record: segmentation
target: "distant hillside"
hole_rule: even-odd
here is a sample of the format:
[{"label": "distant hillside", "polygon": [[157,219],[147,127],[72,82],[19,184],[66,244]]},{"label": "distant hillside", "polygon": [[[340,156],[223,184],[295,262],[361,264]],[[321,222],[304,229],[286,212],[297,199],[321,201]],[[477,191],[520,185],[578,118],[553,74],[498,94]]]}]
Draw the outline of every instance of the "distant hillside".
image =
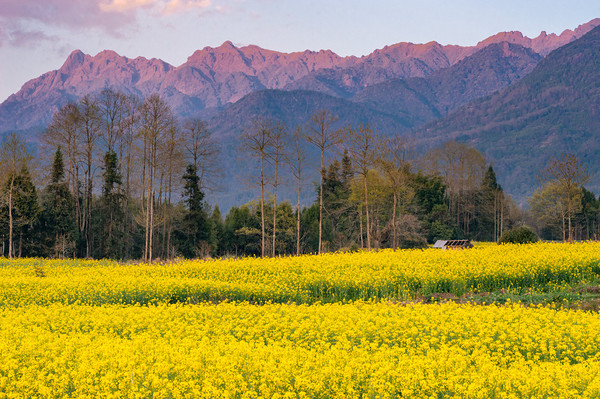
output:
[{"label": "distant hillside", "polygon": [[497,93],[466,105],[447,117],[429,124],[414,133],[415,139],[423,146],[430,147],[451,139],[470,143],[486,153],[496,163],[501,182],[508,191],[513,193],[522,201],[537,187],[536,175],[551,155],[569,152],[579,155],[586,163],[593,174],[591,189],[600,192],[600,26],[579,39],[552,52],[537,65],[531,73],[517,83]]},{"label": "distant hillside", "polygon": [[371,86],[359,92],[350,99],[355,102],[368,105],[372,108],[390,114],[404,113],[411,127],[419,126],[424,123],[438,118],[475,99],[488,95],[513,83],[527,75],[542,57],[530,49],[517,45],[504,42],[490,45],[448,68],[439,70],[424,78],[395,79]]},{"label": "distant hillside", "polygon": [[[369,124],[383,130],[399,127],[406,131],[410,124],[400,116],[385,114],[369,107],[343,99],[312,91],[301,91],[265,90],[248,95],[209,120],[209,128],[218,139],[223,150],[222,159],[224,177],[221,192],[216,193],[217,201],[225,209],[236,204],[244,203],[256,197],[255,189],[241,185],[241,181],[246,180],[250,169],[247,157],[240,154],[240,138],[244,131],[250,127],[253,121],[258,117],[285,121],[289,131],[298,126],[305,128],[312,114],[321,109],[326,109],[339,117],[336,128],[350,125]],[[283,198],[293,199],[295,192],[284,189],[278,194]],[[314,191],[311,186],[305,193],[306,203],[311,202],[314,198]],[[316,155],[316,150],[312,149],[312,155]],[[315,172],[312,167],[310,173]]]}]

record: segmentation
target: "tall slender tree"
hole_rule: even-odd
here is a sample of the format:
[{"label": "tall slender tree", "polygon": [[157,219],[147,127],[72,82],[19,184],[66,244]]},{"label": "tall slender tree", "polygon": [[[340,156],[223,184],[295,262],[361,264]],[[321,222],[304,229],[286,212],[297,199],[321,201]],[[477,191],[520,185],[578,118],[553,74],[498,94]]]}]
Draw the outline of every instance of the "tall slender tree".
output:
[{"label": "tall slender tree", "polygon": [[393,201],[391,213],[392,241],[392,248],[398,248],[398,209],[401,203],[405,206],[412,198],[414,193],[410,185],[410,165],[408,157],[408,142],[399,138],[384,140],[383,156],[378,160],[382,170],[387,178],[392,194]]},{"label": "tall slender tree", "polygon": [[260,205],[261,219],[261,256],[265,257],[266,241],[265,218],[265,187],[267,182],[266,169],[272,147],[272,139],[273,123],[269,120],[257,118],[253,122],[252,127],[245,132],[242,138],[243,142],[243,150],[252,157],[258,160],[259,166]]},{"label": "tall slender tree", "polygon": [[275,257],[276,245],[277,208],[278,207],[277,198],[277,190],[279,183],[279,168],[287,155],[286,152],[286,129],[284,123],[280,121],[274,123],[271,132],[272,151],[268,154],[274,168],[273,183],[273,215],[272,238],[272,256]]},{"label": "tall slender tree", "polygon": [[[134,219],[132,215],[132,210],[134,194],[134,187],[132,187],[132,180],[136,167],[139,163],[134,160],[134,156],[139,151],[138,144],[138,136],[140,133],[140,121],[141,99],[131,96],[123,99],[123,110],[124,114],[120,120],[120,125],[121,139],[119,142],[119,162],[121,174],[123,178],[124,198],[125,198],[124,211],[125,212],[123,225],[124,239],[124,253],[127,258],[132,256],[134,225]],[[144,188],[140,187],[141,191]]]},{"label": "tall slender tree", "polygon": [[143,144],[143,152],[142,159],[143,167],[142,171],[143,193],[142,197],[143,209],[143,221],[145,232],[144,254],[143,259],[147,262],[151,262],[153,258],[153,247],[155,220],[155,205],[157,190],[157,181],[160,177],[159,170],[159,165],[161,158],[163,149],[161,145],[172,128],[175,122],[173,114],[171,109],[163,99],[157,94],[151,94],[144,102],[141,108],[141,115],[140,128]]},{"label": "tall slender tree", "polygon": [[80,130],[79,138],[81,143],[81,161],[83,166],[84,176],[83,184],[84,188],[83,215],[80,226],[80,230],[84,239],[85,245],[85,257],[89,259],[92,255],[92,246],[93,242],[92,231],[92,205],[95,168],[96,163],[95,158],[98,154],[98,140],[101,134],[101,125],[100,110],[96,99],[88,95],[79,100]]},{"label": "tall slender tree", "polygon": [[287,160],[293,175],[296,180],[297,192],[296,221],[296,255],[300,255],[300,233],[301,211],[301,193],[304,176],[304,170],[307,158],[305,144],[305,137],[301,127],[298,125],[291,136],[291,150],[288,154]]},{"label": "tall slender tree", "polygon": [[364,193],[364,198],[366,221],[367,249],[371,250],[371,230],[368,195],[368,174],[370,169],[375,166],[382,151],[382,142],[380,136],[376,133],[368,126],[360,125],[358,129],[354,129],[348,126],[344,133],[344,138],[345,148],[357,172],[362,178]]},{"label": "tall slender tree", "polygon": [[319,149],[320,153],[320,167],[319,171],[320,175],[319,200],[319,234],[318,253],[322,252],[322,236],[323,214],[323,180],[325,156],[329,150],[333,148],[339,143],[340,139],[339,131],[333,129],[333,126],[339,118],[327,110],[320,110],[313,114],[310,119],[309,128],[310,133],[307,137],[307,141]]}]

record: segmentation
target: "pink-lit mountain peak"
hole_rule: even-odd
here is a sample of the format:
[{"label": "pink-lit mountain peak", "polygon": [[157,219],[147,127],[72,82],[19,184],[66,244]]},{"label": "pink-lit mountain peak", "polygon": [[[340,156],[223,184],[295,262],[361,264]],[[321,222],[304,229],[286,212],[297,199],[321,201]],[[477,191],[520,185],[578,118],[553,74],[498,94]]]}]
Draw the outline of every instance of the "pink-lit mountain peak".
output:
[{"label": "pink-lit mountain peak", "polygon": [[[165,95],[176,110],[184,113],[195,113],[205,108],[221,107],[238,100],[252,92],[265,89],[310,90],[346,97],[369,86],[391,79],[427,76],[436,71],[453,65],[493,43],[508,42],[520,45],[544,56],[553,50],[581,36],[600,24],[600,19],[595,19],[572,30],[566,30],[559,35],[542,33],[532,40],[519,32],[501,32],[473,46],[442,45],[434,41],[422,44],[402,42],[379,49],[366,56],[341,56],[330,50],[292,52],[288,53],[265,49],[255,45],[237,46],[229,40],[217,47],[206,47],[196,51],[178,68],[159,59],[142,57],[128,58],[108,49],[93,56],[74,50],[58,70],[48,72],[24,84],[21,90],[8,98],[0,107],[0,122],[5,121],[2,127],[10,129],[46,124],[56,107],[68,100],[109,87],[133,94],[144,96],[154,93]],[[25,110],[22,104],[28,104],[28,116],[23,116],[13,110]]]},{"label": "pink-lit mountain peak", "polygon": [[548,35],[546,31],[542,31],[538,36],[533,39],[523,35],[520,31],[501,32],[486,39],[478,43],[476,47],[481,48],[493,43],[497,43],[503,41],[518,44],[532,49],[543,56],[560,47],[582,36],[590,31],[594,28],[600,25],[600,18],[596,18],[584,24],[580,25],[573,30],[566,29],[559,35],[552,33]]}]

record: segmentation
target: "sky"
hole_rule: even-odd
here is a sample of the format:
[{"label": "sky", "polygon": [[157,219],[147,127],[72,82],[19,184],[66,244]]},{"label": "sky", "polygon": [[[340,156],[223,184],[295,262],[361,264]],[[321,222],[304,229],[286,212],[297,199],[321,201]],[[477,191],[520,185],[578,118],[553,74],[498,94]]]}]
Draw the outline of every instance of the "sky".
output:
[{"label": "sky", "polygon": [[195,50],[208,46],[216,47],[228,40],[239,46],[254,44],[264,48],[285,52],[328,49],[340,55],[365,55],[376,49],[399,42],[425,43],[433,40],[443,44],[472,45],[498,32],[517,30],[530,37],[537,37],[541,31],[558,34],[600,16],[600,0],[502,0],[276,0],[0,0],[0,102],[19,90],[24,83],[62,65],[69,53],[78,48],[91,56],[107,48],[127,57],[159,58],[175,66],[182,65]]}]

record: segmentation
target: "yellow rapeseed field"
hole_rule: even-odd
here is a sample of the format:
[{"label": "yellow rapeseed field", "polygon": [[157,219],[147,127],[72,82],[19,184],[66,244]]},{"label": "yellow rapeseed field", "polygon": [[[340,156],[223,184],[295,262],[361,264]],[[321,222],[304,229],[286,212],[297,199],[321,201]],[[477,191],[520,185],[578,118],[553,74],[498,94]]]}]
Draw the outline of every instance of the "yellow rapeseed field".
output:
[{"label": "yellow rapeseed field", "polygon": [[600,242],[574,244],[548,244],[489,246],[463,251],[413,250],[314,255],[265,259],[254,258],[204,261],[184,261],[166,264],[132,265],[106,261],[17,260],[13,261],[0,260],[0,305],[48,304],[52,303],[111,304],[137,304],[234,300],[255,303],[304,303],[383,299],[410,299],[416,296],[440,292],[448,292],[460,295],[471,291],[491,291],[503,288],[535,288],[541,285],[584,282],[600,275]]},{"label": "yellow rapeseed field", "polygon": [[600,398],[600,316],[596,313],[542,306],[411,303],[408,299],[437,292],[493,291],[503,288],[535,288],[597,280],[600,269],[600,243],[509,246],[486,246],[465,251],[389,251],[266,259],[191,261],[149,265],[132,265],[106,261],[0,260],[0,398],[485,398]]},{"label": "yellow rapeseed field", "polygon": [[400,397],[423,398],[454,397],[468,398],[581,397],[596,398],[600,396],[600,319],[597,314],[542,308],[527,308],[519,305],[487,306],[447,304],[406,306],[397,304],[356,302],[349,304],[300,305],[270,304],[259,306],[242,303],[134,306],[32,305],[21,308],[4,308],[0,313],[0,398],[260,398],[353,398],[364,397],[387,398]]}]

